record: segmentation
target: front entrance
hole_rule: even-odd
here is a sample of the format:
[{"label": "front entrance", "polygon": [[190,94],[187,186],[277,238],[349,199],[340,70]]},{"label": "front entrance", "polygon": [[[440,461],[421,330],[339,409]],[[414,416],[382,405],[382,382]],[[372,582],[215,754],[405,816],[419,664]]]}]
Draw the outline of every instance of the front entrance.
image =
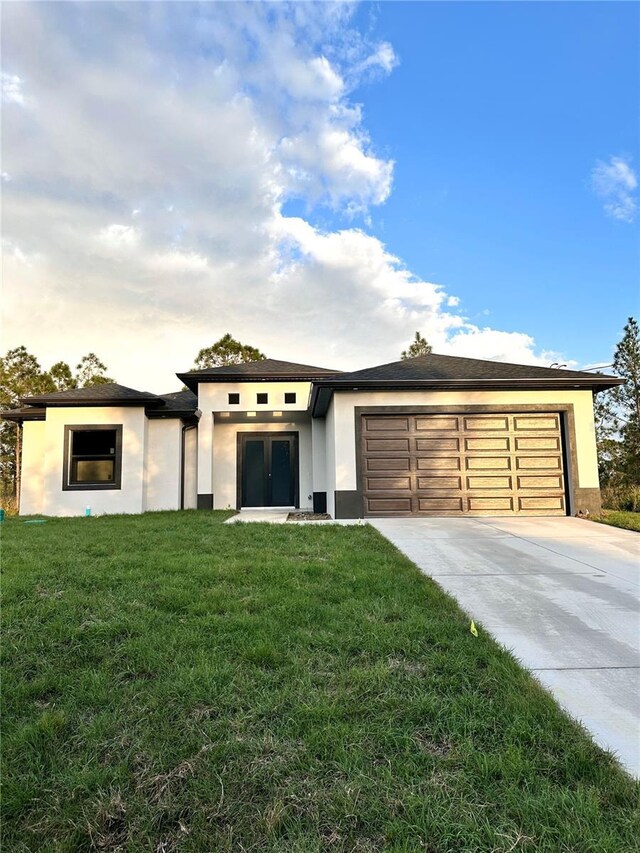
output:
[{"label": "front entrance", "polygon": [[298,433],[246,433],[238,435],[238,507],[298,507]]}]

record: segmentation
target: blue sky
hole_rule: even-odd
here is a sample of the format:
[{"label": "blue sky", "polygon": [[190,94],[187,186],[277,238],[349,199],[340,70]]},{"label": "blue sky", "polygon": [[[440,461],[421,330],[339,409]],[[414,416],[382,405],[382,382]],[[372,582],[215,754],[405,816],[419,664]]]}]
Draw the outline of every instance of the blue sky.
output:
[{"label": "blue sky", "polygon": [[419,328],[437,352],[545,364],[558,360],[576,366],[607,363],[628,315],[638,313],[638,5],[630,3],[392,3],[375,4],[81,4],[5,4],[3,11],[5,338],[9,346],[25,343],[45,364],[63,357],[72,362],[92,348],[122,383],[162,391],[172,387],[172,370],[188,369],[198,349],[228,331],[273,356],[350,369],[394,359]]}]

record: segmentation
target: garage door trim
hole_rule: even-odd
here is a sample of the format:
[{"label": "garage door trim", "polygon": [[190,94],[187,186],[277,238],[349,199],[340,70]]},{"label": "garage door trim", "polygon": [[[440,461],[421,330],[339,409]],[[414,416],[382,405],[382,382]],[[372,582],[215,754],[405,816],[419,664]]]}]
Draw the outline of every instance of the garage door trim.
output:
[{"label": "garage door trim", "polygon": [[564,437],[562,449],[565,478],[566,511],[569,515],[573,514],[579,487],[577,481],[578,470],[575,435],[575,420],[573,404],[540,403],[536,404],[506,404],[430,405],[418,405],[358,406],[354,407],[355,424],[357,492],[364,515],[364,480],[362,442],[362,431],[363,415],[386,415],[401,414],[414,415],[427,414],[431,415],[446,414],[458,415],[463,414],[477,415],[482,413],[493,414],[506,412],[510,414],[555,413],[560,415],[561,433]]}]

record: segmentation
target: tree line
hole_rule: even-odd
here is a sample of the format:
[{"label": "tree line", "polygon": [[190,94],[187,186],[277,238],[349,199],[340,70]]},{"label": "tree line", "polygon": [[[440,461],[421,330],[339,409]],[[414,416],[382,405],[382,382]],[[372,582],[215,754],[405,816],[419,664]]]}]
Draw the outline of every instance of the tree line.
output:
[{"label": "tree line", "polygon": [[[640,331],[636,320],[630,316],[615,350],[611,372],[624,379],[624,384],[595,396],[594,403],[600,479],[606,502],[618,508],[640,510]],[[114,382],[107,374],[107,366],[93,353],[85,354],[73,370],[65,361],[58,361],[47,370],[43,369],[35,356],[22,346],[10,350],[0,360],[0,411],[18,408],[20,398]],[[253,346],[242,343],[227,333],[213,344],[200,350],[196,356],[193,369],[202,369],[265,359],[266,355]],[[19,474],[17,455],[19,428],[12,422],[0,421],[0,498],[15,497]],[[402,360],[427,355],[432,352],[432,347],[418,330],[413,340],[401,354]]]}]

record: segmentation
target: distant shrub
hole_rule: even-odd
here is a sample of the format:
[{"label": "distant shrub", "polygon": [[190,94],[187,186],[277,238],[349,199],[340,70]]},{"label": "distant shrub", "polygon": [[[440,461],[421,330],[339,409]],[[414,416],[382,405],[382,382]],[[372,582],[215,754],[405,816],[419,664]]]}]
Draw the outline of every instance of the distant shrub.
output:
[{"label": "distant shrub", "polygon": [[640,485],[610,485],[602,488],[602,499],[603,507],[607,509],[635,512],[640,512]]}]

